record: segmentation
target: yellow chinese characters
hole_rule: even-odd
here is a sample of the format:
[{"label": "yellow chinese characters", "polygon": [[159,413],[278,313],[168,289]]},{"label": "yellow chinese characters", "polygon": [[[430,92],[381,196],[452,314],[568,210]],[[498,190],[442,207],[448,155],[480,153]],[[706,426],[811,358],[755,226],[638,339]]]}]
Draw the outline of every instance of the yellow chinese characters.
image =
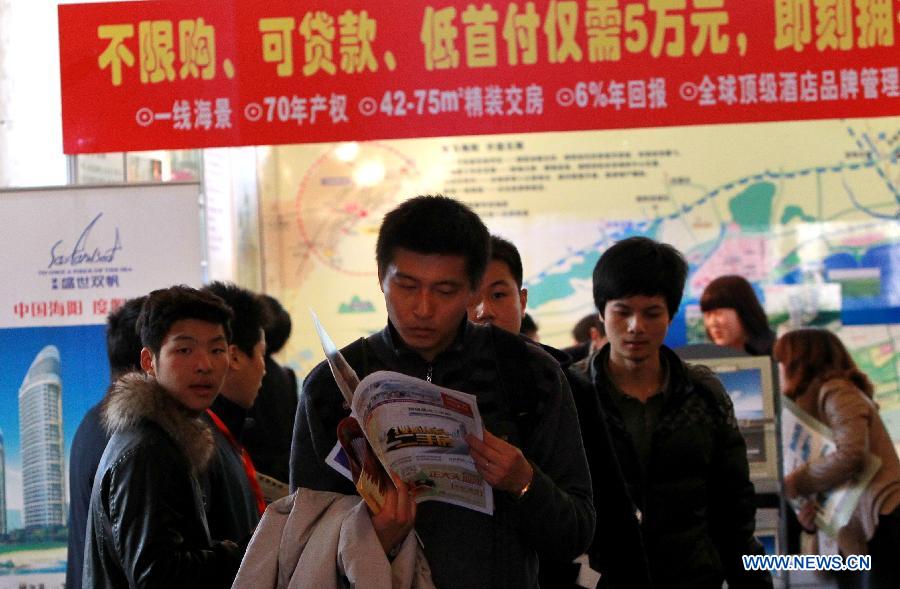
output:
[{"label": "yellow chinese characters", "polygon": [[[373,48],[377,33],[377,22],[364,10],[357,12],[348,9],[336,17],[327,11],[317,10],[306,12],[299,20],[291,16],[263,18],[258,20],[258,29],[261,34],[262,54],[264,63],[274,63],[276,74],[280,77],[289,77],[295,74],[294,40],[296,35],[302,48],[302,59],[299,72],[308,77],[321,74],[334,76],[339,71],[349,74],[378,71],[379,67]],[[393,70],[396,64],[393,54],[388,50],[384,55],[384,60],[389,70]]]},{"label": "yellow chinese characters", "polygon": [[[542,61],[550,64],[618,62],[633,54],[646,54],[655,59],[681,59],[706,55],[747,54],[747,35],[736,26],[728,7],[740,5],[741,0],[549,0],[539,3],[533,0],[474,0],[447,6],[448,0],[431,0],[422,7],[418,41],[421,45],[420,62],[427,71],[537,65]],[[256,21],[259,51],[255,58],[279,77],[377,73],[382,65],[393,71],[397,65],[392,51],[377,51],[379,25],[367,10],[314,8],[294,15],[269,15]],[[214,80],[221,69],[229,79],[235,75],[231,60],[217,58],[216,29],[206,18],[200,17],[180,20],[149,19],[134,23],[114,23],[99,25],[96,37],[103,42],[96,61],[100,71],[107,72],[113,86],[120,86],[132,74],[144,84],[163,84],[188,79]],[[771,0],[773,37],[775,51],[843,51],[894,46],[899,0]]]},{"label": "yellow chinese characters", "polygon": [[425,65],[427,70],[456,68],[459,64],[459,53],[455,46],[455,40],[458,35],[457,27],[453,24],[456,14],[456,9],[451,7],[436,10],[430,6],[425,9],[425,13],[420,37],[425,51]]},{"label": "yellow chinese characters", "polygon": [[796,51],[802,51],[803,47],[811,41],[811,32],[810,5],[808,0],[775,0],[775,49],[779,50],[791,47]]},{"label": "yellow chinese characters", "polygon": [[[127,42],[134,42],[135,28],[133,24],[99,25],[97,33],[98,38],[110,42],[97,59],[100,70],[109,69],[113,86],[119,86],[123,83],[124,69],[138,64],[140,80],[142,84],[155,84],[190,78],[208,80],[214,79],[217,71],[215,29],[202,18],[177,21],[177,38],[175,23],[169,20],[147,20],[137,23],[137,58]],[[228,78],[232,78],[235,70],[229,59],[223,61],[223,70]]]},{"label": "yellow chinese characters", "polygon": [[175,60],[173,26],[171,21],[142,21],[139,25],[140,73],[142,83],[156,83],[166,80],[171,82],[176,77],[173,65]]},{"label": "yellow chinese characters", "polygon": [[819,51],[826,49],[850,50],[853,46],[853,0],[817,0],[815,4],[816,27],[815,25],[816,46]]},{"label": "yellow chinese characters", "polygon": [[[726,54],[731,47],[732,37],[726,30],[731,20],[723,0],[549,0],[543,13],[538,13],[533,1],[470,3],[457,19],[456,7],[425,6],[420,34],[426,70],[454,69],[463,66],[471,68],[496,66],[504,54],[506,65],[533,65],[542,57],[553,64],[582,62],[586,57],[588,62],[621,61],[624,52],[640,53],[648,50],[653,57],[681,58],[689,49],[692,56]],[[741,56],[746,52],[746,34],[736,34],[737,46]],[[496,25],[502,21],[502,36],[505,49],[497,47]],[[539,56],[540,45],[546,46],[546,55]],[[543,44],[538,39],[539,30],[543,35]],[[583,30],[586,41],[580,39]]]},{"label": "yellow chinese characters", "polygon": [[775,12],[775,36],[774,45],[776,50],[792,49],[799,53],[813,43],[818,51],[834,50],[847,51],[855,48],[888,47],[894,46],[894,29],[895,25],[894,4],[893,0],[773,0]]},{"label": "yellow chinese characters", "polygon": [[462,21],[466,26],[466,58],[468,67],[492,67],[497,65],[497,51],[496,24],[498,20],[498,13],[489,4],[485,4],[481,9],[477,9],[474,5],[470,5],[462,14]]},{"label": "yellow chinese characters", "polygon": [[281,77],[287,77],[293,74],[292,32],[295,26],[295,19],[290,17],[281,18],[264,18],[259,21],[259,30],[262,34],[262,42],[263,58],[266,63],[277,63],[276,70],[277,75]]},{"label": "yellow chinese characters", "polygon": [[335,37],[334,18],[325,11],[307,12],[302,21],[299,30],[305,41],[304,48],[305,62],[303,68],[304,75],[310,76],[321,70],[331,75],[335,75],[336,69],[333,59],[333,47],[332,43]]},{"label": "yellow chinese characters", "polygon": [[722,33],[722,28],[729,23],[729,14],[723,9],[725,0],[695,0],[694,5],[697,11],[690,15],[690,23],[697,29],[697,34],[691,46],[691,53],[695,56],[702,54],[707,47],[712,54],[721,54],[726,53],[729,45],[729,35]]},{"label": "yellow chinese characters", "polygon": [[378,65],[372,47],[372,43],[375,38],[377,29],[375,21],[369,17],[367,11],[363,10],[358,13],[348,10],[339,16],[340,46],[339,50],[341,58],[340,65],[341,70],[348,73],[357,73],[367,70],[372,72],[377,71]]},{"label": "yellow chinese characters", "polygon": [[622,15],[618,5],[618,0],[588,0],[585,15],[585,24],[588,40],[588,58],[590,62],[609,61],[617,61],[621,59],[621,47]]},{"label": "yellow chinese characters", "polygon": [[550,63],[563,63],[570,60],[577,62],[582,61],[582,51],[575,39],[575,35],[578,22],[578,6],[577,2],[570,0],[563,1],[551,0],[545,21],[544,30],[547,36],[548,48],[548,56]]},{"label": "yellow chinese characters", "polygon": [[[686,0],[649,0],[649,9],[655,13],[656,22],[651,49],[651,56],[656,57],[662,56],[665,43],[665,54],[669,56],[680,57],[684,54],[685,40],[685,33],[684,16],[674,11],[683,11],[686,5]],[[672,36],[666,44],[665,41],[667,36]]]},{"label": "yellow chinese characters", "polygon": [[857,18],[857,24],[859,31],[858,42],[859,48],[865,48],[879,46],[894,46],[894,31],[893,0],[857,0],[856,5],[859,11]]},{"label": "yellow chinese characters", "polygon": [[134,36],[134,26],[130,24],[120,24],[116,25],[102,25],[98,27],[98,39],[109,40],[109,44],[98,58],[98,64],[101,70],[110,67],[113,86],[120,86],[122,82],[122,65],[133,66],[135,61],[134,54],[124,45],[124,41]]},{"label": "yellow chinese characters", "polygon": [[179,22],[179,57],[182,64],[179,74],[182,79],[199,77],[206,81],[214,78],[216,62],[215,36],[213,27],[204,23],[203,17],[196,20],[183,20]]},{"label": "yellow chinese characters", "polygon": [[504,22],[503,35],[507,45],[507,60],[510,65],[517,65],[521,59],[522,64],[528,65],[536,63],[538,57],[537,30],[541,21],[535,9],[534,2],[526,2],[524,11],[520,12],[518,4],[510,3]]}]

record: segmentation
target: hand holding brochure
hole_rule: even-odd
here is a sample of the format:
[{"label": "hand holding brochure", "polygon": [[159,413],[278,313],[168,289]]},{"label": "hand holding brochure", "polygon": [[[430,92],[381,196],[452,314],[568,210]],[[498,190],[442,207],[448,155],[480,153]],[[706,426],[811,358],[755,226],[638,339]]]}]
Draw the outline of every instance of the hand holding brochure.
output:
[{"label": "hand holding brochure", "polygon": [[491,514],[493,510],[492,488],[483,479],[475,467],[465,436],[469,433],[479,438],[483,438],[483,428],[475,396],[441,387],[400,373],[382,371],[371,374],[362,381],[354,394],[353,411],[372,450],[387,471],[395,473],[405,482],[414,488],[417,501],[437,500]]},{"label": "hand holding brochure", "polygon": [[337,429],[338,443],[325,461],[351,480],[373,513],[378,513],[383,506],[388,485],[394,485],[389,473],[394,473],[413,488],[417,502],[436,500],[491,514],[494,510],[492,489],[478,473],[465,440],[467,433],[483,439],[483,426],[476,399],[473,395],[441,387],[417,378],[393,372],[375,372],[359,382],[356,373],[333,343],[313,312],[313,317],[331,370],[338,386],[351,408],[351,415],[340,422]]},{"label": "hand holding brochure", "polygon": [[[787,398],[782,397],[782,436],[784,471],[786,475],[812,460],[826,456],[836,451],[832,431],[824,424],[814,419]],[[839,530],[847,524],[859,501],[860,495],[879,469],[882,461],[876,456],[868,453],[863,470],[852,480],[836,488],[820,494],[816,497],[803,497],[789,501],[797,513],[808,500],[816,500],[820,507],[815,520],[818,528],[835,538]]]}]

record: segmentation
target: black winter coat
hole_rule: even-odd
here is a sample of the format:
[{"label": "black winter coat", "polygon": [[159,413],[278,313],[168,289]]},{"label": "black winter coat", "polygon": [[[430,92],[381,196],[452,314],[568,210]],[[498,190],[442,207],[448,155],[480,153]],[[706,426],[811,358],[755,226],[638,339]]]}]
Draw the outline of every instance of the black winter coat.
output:
[{"label": "black winter coat", "polygon": [[750,480],[745,442],[737,426],[732,403],[721,384],[708,368],[684,363],[672,350],[663,345],[660,352],[669,369],[668,387],[661,414],[652,434],[651,453],[645,479],[631,438],[611,397],[612,384],[606,373],[609,354],[609,344],[593,359],[591,374],[631,499],[640,512],[640,530],[649,563],[654,586],[661,589],[721,589],[723,580],[727,580],[730,588],[772,588],[772,582],[768,572],[744,571],[741,554],[763,554],[762,545],[754,538],[755,520],[754,487]]},{"label": "black winter coat", "polygon": [[298,403],[298,389],[296,375],[291,368],[280,365],[269,356],[265,356],[266,371],[256,400],[248,415],[248,423],[240,439],[251,456],[257,471],[285,483],[289,482],[289,463],[294,421]]},{"label": "black winter coat", "polygon": [[[218,430],[207,414],[204,419],[213,431],[215,443],[215,451],[204,475],[199,477],[200,486],[205,497],[206,513],[211,538],[215,540],[230,540],[243,547],[247,545],[260,519],[256,498],[249,483],[241,455],[226,436]],[[230,401],[220,394],[210,408],[225,425],[234,438],[240,443],[243,424],[247,411]]]},{"label": "black winter coat", "polygon": [[109,437],[101,424],[100,417],[102,402],[97,402],[84,416],[73,439],[69,467],[69,500],[67,561],[65,587],[69,589],[81,589],[85,540],[85,532],[90,511],[90,499],[94,478]]},{"label": "black winter coat", "polygon": [[205,466],[213,450],[212,434],[203,421],[186,413],[181,405],[161,389],[155,379],[131,372],[114,383],[102,415],[105,426],[112,436],[101,459],[93,486],[86,541],[83,581],[84,588],[164,588],[229,587],[240,563],[239,549],[232,543],[215,543],[211,541],[196,473]]},{"label": "black winter coat", "polygon": [[[597,589],[648,589],[652,587],[648,563],[642,541],[635,507],[628,493],[619,463],[614,451],[605,417],[592,384],[583,372],[573,367],[572,358],[564,351],[542,345],[540,346],[560,363],[570,387],[578,414],[578,419],[592,481],[593,496],[596,518],[594,537],[588,552],[591,568],[602,574]],[[542,559],[540,563],[541,587],[555,588],[578,587],[576,580],[581,567],[574,563]]]},{"label": "black winter coat", "polygon": [[[494,491],[495,511],[493,517],[438,501],[425,501],[417,506],[415,530],[422,539],[435,584],[444,588],[537,588],[537,554],[561,561],[570,561],[585,550],[593,533],[594,516],[589,475],[578,430],[576,411],[565,378],[556,362],[538,347],[526,344],[519,337],[494,327],[475,325],[462,320],[457,341],[429,363],[403,344],[390,327],[341,350],[360,377],[382,368],[421,378],[431,377],[433,383],[476,395],[486,429],[523,449],[535,472],[529,491],[520,499],[501,491]],[[292,489],[302,487],[353,494],[354,486],[324,462],[335,443],[337,422],[349,413],[326,363],[321,363],[305,380],[295,425],[291,474]],[[522,401],[525,395],[535,399],[530,411]]]}]

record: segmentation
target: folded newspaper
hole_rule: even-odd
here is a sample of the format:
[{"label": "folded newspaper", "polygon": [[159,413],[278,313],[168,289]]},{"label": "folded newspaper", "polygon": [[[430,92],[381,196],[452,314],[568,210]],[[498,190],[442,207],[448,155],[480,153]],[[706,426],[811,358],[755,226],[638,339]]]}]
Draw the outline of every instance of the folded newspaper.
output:
[{"label": "folded newspaper", "polygon": [[[783,410],[781,418],[784,473],[789,474],[806,463],[826,456],[836,451],[833,434],[827,426],[811,417],[788,398],[782,397]],[[832,537],[836,537],[839,530],[847,524],[854,511],[865,488],[881,466],[880,458],[871,454],[867,454],[863,470],[852,480],[834,489],[821,493],[814,497],[802,497],[789,502],[797,513],[808,500],[816,500],[819,506],[815,520],[818,528]]]},{"label": "folded newspaper", "polygon": [[360,382],[355,372],[335,346],[313,312],[313,318],[335,380],[351,409],[351,415],[340,422],[337,433],[338,442],[326,461],[353,482],[361,496],[375,514],[383,507],[385,493],[393,483],[388,473],[394,474],[415,489],[416,501],[441,501],[492,515],[494,509],[492,489],[477,471],[465,439],[467,433],[483,439],[483,425],[475,397],[469,394],[441,387],[420,379],[394,372],[380,371],[369,375]]}]

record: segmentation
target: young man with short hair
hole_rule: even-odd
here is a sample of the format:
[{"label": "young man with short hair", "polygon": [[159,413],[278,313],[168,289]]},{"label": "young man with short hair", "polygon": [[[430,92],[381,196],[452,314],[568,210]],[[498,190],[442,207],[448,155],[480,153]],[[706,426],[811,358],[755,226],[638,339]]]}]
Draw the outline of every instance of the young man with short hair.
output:
[{"label": "young man with short hair", "polygon": [[84,587],[229,587],[241,560],[238,546],[231,542],[213,542],[210,537],[197,475],[205,469],[214,449],[213,434],[201,416],[219,394],[228,366],[229,323],[233,314],[220,298],[182,285],[150,292],[136,324],[143,344],[139,361],[144,374],[134,372],[124,375],[113,385],[101,417],[111,437],[99,464],[92,492],[86,542],[83,582]]},{"label": "young man with short hair", "polygon": [[518,334],[520,331],[527,304],[528,292],[523,286],[523,267],[520,254],[514,244],[493,234],[490,238],[491,254],[479,292],[474,302],[468,309],[469,319],[475,323],[492,324],[508,332]]},{"label": "young man with short hair", "polygon": [[[591,568],[601,573],[602,587],[623,587],[638,589],[650,587],[648,566],[640,540],[640,534],[633,504],[629,498],[607,429],[606,421],[590,382],[582,373],[574,369],[571,359],[565,352],[542,344],[537,344],[560,363],[572,392],[577,410],[581,433],[592,479],[593,501],[596,513],[595,535],[589,550]],[[478,296],[468,310],[470,320],[476,323],[492,324],[511,333],[519,333],[527,302],[527,291],[523,286],[523,266],[519,252],[513,243],[497,236],[491,236],[491,258]],[[574,587],[580,567],[568,561],[557,561],[542,557],[540,571],[541,587]]]},{"label": "young man with short hair", "polygon": [[211,538],[218,540],[231,540],[240,544],[246,544],[256,527],[265,508],[265,504],[259,484],[255,477],[255,465],[241,442],[245,420],[257,397],[265,371],[265,346],[264,327],[268,320],[267,310],[257,294],[231,283],[214,282],[201,289],[221,298],[233,311],[231,325],[232,337],[228,348],[229,366],[219,395],[204,415],[214,434],[216,450],[201,484],[207,497],[207,516]]},{"label": "young man with short hair", "polygon": [[[383,331],[345,347],[342,352],[361,377],[376,370],[392,370],[476,395],[485,424],[484,440],[467,437],[478,470],[494,490],[495,512],[492,516],[432,500],[383,522],[373,516],[373,523],[387,551],[404,539],[413,524],[422,541],[435,584],[443,589],[500,587],[537,588],[537,553],[569,561],[587,548],[594,527],[590,482],[571,395],[559,366],[546,353],[499,329],[474,325],[466,321],[466,311],[475,296],[488,262],[489,233],[475,213],[452,199],[428,196],[411,199],[385,215],[375,248],[379,279],[388,312],[388,323]],[[324,463],[335,442],[337,422],[349,413],[325,362],[312,371],[303,384],[292,451],[291,486],[355,494],[353,485]]]},{"label": "young man with short hair", "polygon": [[750,479],[745,443],[738,429],[731,400],[711,370],[687,364],[662,343],[681,300],[688,267],[682,255],[670,245],[637,236],[615,243],[600,258],[593,272],[593,296],[610,342],[595,356],[589,371],[608,421],[610,433],[633,501],[641,512],[641,532],[655,586],[676,589],[720,589],[726,579],[729,587],[772,587],[769,573],[744,571],[742,554],[762,554],[762,547],[754,538],[755,517],[754,488]]},{"label": "young man with short hair", "polygon": [[278,300],[266,294],[260,294],[261,298],[268,310],[269,320],[265,328],[266,349],[265,354],[265,372],[256,401],[249,413],[248,423],[243,433],[242,442],[249,452],[258,471],[287,485],[289,477],[290,449],[298,400],[297,374],[288,366],[279,364],[273,356],[281,350],[290,337],[292,326],[291,317]]}]

